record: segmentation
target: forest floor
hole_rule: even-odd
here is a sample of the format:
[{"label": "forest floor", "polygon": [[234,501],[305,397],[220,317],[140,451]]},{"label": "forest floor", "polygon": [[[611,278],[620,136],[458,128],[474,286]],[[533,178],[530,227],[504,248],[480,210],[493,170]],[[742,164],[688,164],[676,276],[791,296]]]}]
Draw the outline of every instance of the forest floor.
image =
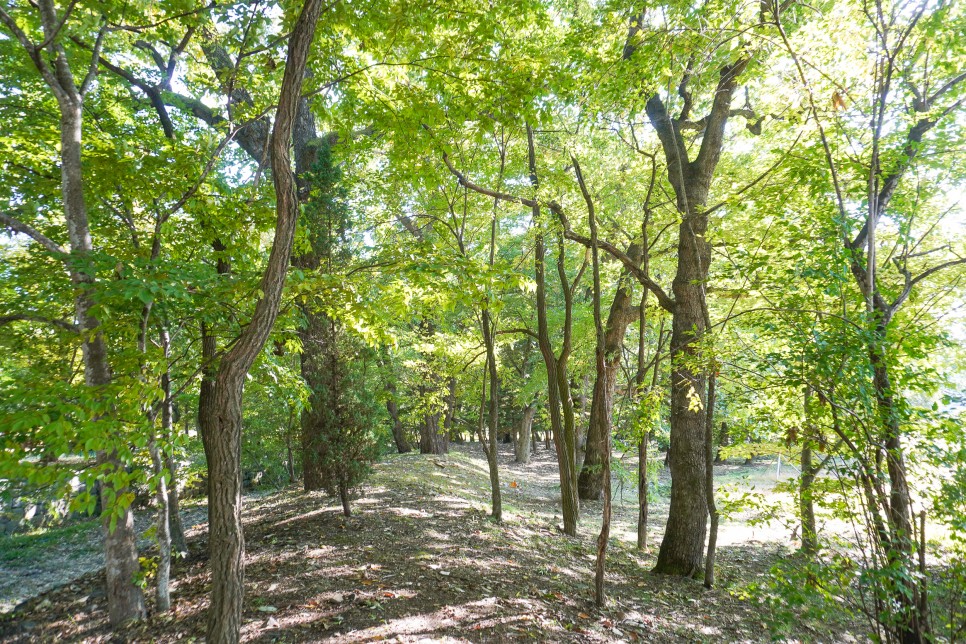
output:
[{"label": "forest floor", "polygon": [[[601,502],[583,504],[579,535],[573,539],[559,533],[559,487],[553,454],[542,447],[529,465],[514,465],[510,445],[500,455],[505,521],[497,525],[488,518],[490,494],[485,460],[478,444],[456,445],[448,456],[397,455],[380,463],[347,519],[335,499],[290,488],[275,493],[245,497],[246,585],[242,641],[277,642],[370,642],[379,641],[756,642],[774,639],[762,607],[747,590],[750,584],[765,582],[770,566],[793,553],[789,530],[777,525],[753,526],[746,515],[722,523],[715,590],[706,591],[698,581],[651,575],[667,510],[666,489],[652,503],[649,551],[636,550],[636,485],[622,482],[636,467],[635,459],[620,460],[615,479],[615,524],[608,557],[607,608],[598,611],[593,605],[593,567]],[[0,616],[0,642],[43,641],[186,641],[202,639],[210,578],[206,563],[206,526],[202,518],[188,533],[192,556],[175,564],[172,577],[173,611],[114,635],[108,626],[102,572],[86,572],[20,604],[15,611]],[[861,625],[825,616],[819,623],[795,618],[783,637],[790,642],[845,642],[866,640]],[[722,482],[735,481],[739,489],[775,487],[775,462],[747,467],[727,464],[716,469]],[[6,577],[40,565],[48,551],[33,549],[23,567],[0,556]],[[65,553],[53,547],[49,558],[54,562]]]}]

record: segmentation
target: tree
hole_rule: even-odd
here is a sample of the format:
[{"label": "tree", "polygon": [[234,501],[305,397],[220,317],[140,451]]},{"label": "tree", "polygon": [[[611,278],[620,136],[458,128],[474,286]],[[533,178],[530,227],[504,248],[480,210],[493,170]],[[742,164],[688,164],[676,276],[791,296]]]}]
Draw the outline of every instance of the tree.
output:
[{"label": "tree", "polygon": [[244,544],[241,521],[241,471],[239,459],[242,424],[242,396],[246,374],[266,341],[277,316],[299,215],[299,205],[290,151],[292,132],[307,60],[322,7],[321,0],[305,0],[289,37],[288,54],[270,141],[270,158],[276,198],[277,220],[274,241],[261,283],[262,296],[257,302],[250,322],[231,349],[220,361],[207,407],[202,410],[199,418],[209,466],[209,512],[212,588],[208,624],[208,640],[214,642],[237,642],[241,625],[244,571]]},{"label": "tree", "polygon": [[[75,288],[74,309],[78,332],[81,336],[86,384],[95,391],[103,391],[112,383],[112,373],[107,345],[94,310],[94,277],[88,264],[94,248],[88,218],[82,158],[84,100],[92,88],[98,67],[97,60],[107,29],[107,16],[101,16],[91,62],[83,66],[79,84],[75,75],[77,55],[69,56],[64,41],[64,28],[70,16],[69,9],[59,16],[52,0],[44,0],[36,5],[37,15],[13,16],[0,7],[0,19],[28,56],[57,102],[59,111],[61,196],[69,246],[65,248],[31,226],[6,213],[0,213],[0,220],[8,229],[28,236],[63,263]],[[124,467],[115,445],[99,451],[97,460],[105,469],[102,492],[110,509],[105,515],[105,553],[108,603],[111,621],[115,626],[145,617],[145,609],[141,589],[134,584],[138,563],[132,513],[125,503],[128,492],[121,473]],[[38,30],[43,40],[36,43],[20,25],[17,18],[34,23],[29,28]],[[52,61],[47,58],[46,49],[52,54]]]}]

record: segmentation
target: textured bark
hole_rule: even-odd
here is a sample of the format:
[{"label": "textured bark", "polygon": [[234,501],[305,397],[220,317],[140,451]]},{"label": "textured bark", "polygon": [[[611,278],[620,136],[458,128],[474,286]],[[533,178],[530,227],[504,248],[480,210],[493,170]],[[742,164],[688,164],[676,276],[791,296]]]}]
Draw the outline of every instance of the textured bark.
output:
[{"label": "textured bark", "polygon": [[[611,426],[611,419],[605,416],[605,409],[603,405],[598,404],[598,392],[607,392],[611,401],[613,400],[625,334],[628,326],[639,317],[639,310],[632,300],[633,293],[632,284],[626,271],[621,278],[621,283],[615,295],[609,312],[605,330],[605,363],[603,373],[596,375],[593,400],[591,406],[585,456],[579,477],[578,485],[579,497],[584,500],[598,500],[602,497],[604,485],[602,466],[604,455],[603,448],[605,441],[603,431]],[[626,253],[639,266],[643,260],[643,251],[640,243],[632,243]]]},{"label": "textured bark", "polygon": [[152,429],[149,445],[149,450],[155,475],[160,475],[155,497],[158,505],[156,531],[156,535],[159,551],[159,559],[156,576],[156,609],[160,612],[167,612],[170,608],[170,590],[169,586],[171,561],[170,510],[169,495],[164,475],[165,469],[164,464],[154,431]]},{"label": "textured bark", "polygon": [[707,241],[708,215],[703,209],[723,146],[725,129],[738,76],[744,71],[748,61],[744,59],[722,68],[698,155],[690,162],[678,120],[671,118],[660,98],[652,95],[647,101],[646,112],[661,141],[668,168],[668,178],[674,190],[682,220],[678,230],[677,267],[672,289],[674,294],[671,343],[671,433],[669,461],[672,479],[670,510],[655,572],[687,576],[696,574],[702,567],[708,514],[705,486],[705,410],[699,402],[705,399],[706,378],[702,370],[694,367],[698,362],[695,346],[706,330],[706,285],[711,259],[710,246]]},{"label": "textured bark", "polygon": [[439,455],[448,453],[448,443],[447,436],[441,432],[440,424],[441,412],[432,413],[424,415],[423,422],[420,427],[420,453],[425,454],[435,454]]},{"label": "textured bark", "polygon": [[[156,575],[156,607],[159,612],[167,612],[170,608],[170,573],[172,548],[171,529],[171,512],[170,497],[166,478],[167,470],[154,428],[152,419],[148,446],[154,473],[159,478],[155,497],[158,504],[156,534],[159,552],[159,560]],[[169,372],[166,364],[161,381],[163,399],[161,405],[161,436],[166,437],[171,436],[173,419]],[[166,363],[170,358],[170,339],[167,329],[162,327],[160,331],[160,341]]]},{"label": "textured bark", "polygon": [[524,407],[522,417],[515,436],[514,447],[515,462],[521,464],[529,463],[534,443],[532,435],[533,422],[536,412],[536,405],[532,403]]},{"label": "textured bark", "polygon": [[399,414],[398,405],[396,401],[396,389],[395,384],[389,384],[387,389],[390,396],[386,402],[386,407],[392,421],[392,434],[397,450],[399,454],[410,452],[412,448],[409,443]]},{"label": "textured bark", "polygon": [[[489,392],[487,426],[488,431],[484,445],[491,487],[491,517],[498,522],[502,521],[502,503],[498,464],[498,448],[497,439],[499,416],[499,378],[496,361],[494,334],[496,330],[488,309],[484,308],[482,312],[482,330],[487,358],[486,362],[489,376]],[[495,247],[495,229],[496,225],[494,219],[492,244],[491,249]]]},{"label": "textured bark", "polygon": [[604,581],[606,562],[606,555],[609,537],[612,511],[611,504],[611,478],[610,474],[612,394],[608,384],[607,372],[609,360],[606,338],[601,310],[601,288],[598,237],[595,208],[591,194],[583,176],[580,165],[576,157],[572,157],[575,175],[586,203],[591,234],[592,273],[593,279],[593,312],[596,334],[595,361],[596,376],[593,396],[594,404],[598,407],[601,421],[600,432],[602,439],[602,466],[604,501],[601,529],[598,537],[595,570],[595,603],[598,609],[605,605]]},{"label": "textured bark", "polygon": [[299,208],[289,149],[308,54],[322,7],[322,0],[306,0],[289,38],[288,55],[270,143],[270,153],[277,214],[274,240],[260,286],[262,297],[256,304],[252,318],[232,348],[223,358],[211,388],[209,404],[201,416],[202,435],[209,468],[209,540],[212,589],[208,618],[207,641],[213,643],[230,643],[239,641],[244,587],[244,543],[241,521],[241,444],[243,387],[248,371],[266,341],[277,316],[293,243]]}]

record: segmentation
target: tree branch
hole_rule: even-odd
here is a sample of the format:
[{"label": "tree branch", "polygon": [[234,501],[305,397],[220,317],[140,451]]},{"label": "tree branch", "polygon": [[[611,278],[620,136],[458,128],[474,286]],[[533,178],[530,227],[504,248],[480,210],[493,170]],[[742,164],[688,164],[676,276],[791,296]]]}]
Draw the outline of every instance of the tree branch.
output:
[{"label": "tree branch", "polygon": [[44,323],[75,333],[80,333],[80,327],[73,323],[65,320],[48,318],[42,316],[29,314],[11,314],[13,315],[0,316],[0,326],[6,325],[16,321],[28,321]]},{"label": "tree branch", "polygon": [[28,236],[54,254],[63,255],[69,254],[65,249],[32,227],[5,213],[0,213],[0,223],[9,230],[23,234]]},{"label": "tree branch", "polygon": [[[675,304],[674,300],[655,282],[628,256],[612,244],[604,240],[598,240],[598,246],[620,261],[639,282],[654,293],[662,307],[669,312],[673,312]],[[522,205],[533,208],[542,206],[537,200],[520,197],[486,188],[473,182],[453,166],[447,154],[443,153],[443,161],[461,184],[471,190],[492,198]],[[574,232],[571,228],[567,217],[563,209],[558,203],[551,201],[545,205],[558,217],[563,227],[565,238],[580,243],[589,248],[592,240]]]}]

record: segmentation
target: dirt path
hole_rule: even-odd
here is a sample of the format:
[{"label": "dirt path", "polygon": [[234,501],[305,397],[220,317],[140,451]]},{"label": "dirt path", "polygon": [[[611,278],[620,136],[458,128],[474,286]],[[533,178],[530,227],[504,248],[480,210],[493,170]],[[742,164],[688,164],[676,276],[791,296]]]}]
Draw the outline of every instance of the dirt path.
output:
[{"label": "dirt path", "polygon": [[[0,614],[12,612],[19,604],[50,590],[70,583],[84,576],[101,570],[104,566],[103,539],[101,529],[95,521],[85,523],[78,531],[71,531],[61,539],[44,547],[40,556],[36,556],[32,548],[30,556],[0,560]],[[150,545],[150,539],[144,536],[154,520],[152,511],[138,511],[135,516],[135,523],[139,536],[139,546],[143,549]],[[187,530],[197,530],[206,524],[207,516],[205,507],[195,507],[181,513]]]},{"label": "dirt path", "polygon": [[[478,445],[457,447],[447,458],[401,454],[379,465],[350,519],[343,518],[334,499],[291,489],[250,501],[246,507],[246,594],[243,641],[413,642],[430,638],[436,641],[542,641],[753,642],[770,640],[756,604],[734,589],[760,576],[786,549],[772,542],[723,547],[721,554],[721,588],[707,592],[696,582],[650,575],[654,558],[617,539],[612,543],[608,577],[609,606],[596,611],[591,600],[596,504],[585,504],[579,538],[567,538],[557,531],[559,496],[554,462],[543,452],[528,466],[510,465],[508,452],[502,455],[501,473],[505,495],[504,524],[496,525],[487,518],[489,496],[484,459]],[[100,575],[90,575],[29,602],[21,612],[0,622],[0,641],[103,641],[109,637],[104,599],[96,594]],[[177,564],[173,589],[174,611],[121,634],[130,641],[179,641],[202,636],[210,577],[201,557]],[[806,641],[847,641],[851,635],[841,625],[801,623],[794,635]],[[204,533],[194,537],[192,551],[205,552]]]}]

